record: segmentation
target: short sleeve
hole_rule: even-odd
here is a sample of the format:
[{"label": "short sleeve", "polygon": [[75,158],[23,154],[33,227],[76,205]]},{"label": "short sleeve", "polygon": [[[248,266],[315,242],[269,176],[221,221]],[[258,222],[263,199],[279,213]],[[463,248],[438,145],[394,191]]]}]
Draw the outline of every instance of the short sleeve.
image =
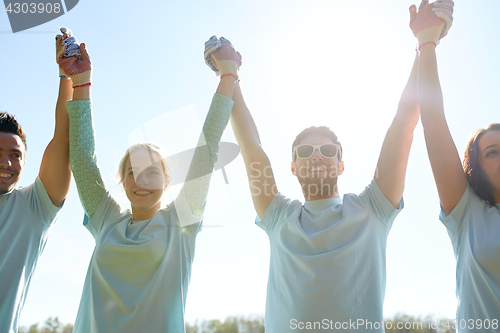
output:
[{"label": "short sleeve", "polygon": [[96,238],[102,229],[105,223],[111,222],[115,219],[119,219],[122,214],[122,210],[119,204],[113,198],[107,190],[102,198],[94,216],[90,220],[86,214],[84,214],[84,220],[83,224],[95,238]]},{"label": "short sleeve", "polygon": [[275,195],[261,219],[257,215],[255,222],[257,225],[269,234],[279,222],[283,222],[287,217],[291,211],[293,211],[294,207],[298,205],[301,206],[300,202],[296,201],[291,202],[291,200],[282,195],[279,191]]},{"label": "short sleeve", "polygon": [[379,187],[374,178],[372,181],[359,196],[359,197],[363,202],[366,205],[371,208],[371,209],[378,219],[385,223],[392,222],[403,208],[404,206],[404,202],[402,198],[401,200],[398,209],[395,209],[394,207],[385,196]]},{"label": "short sleeve", "polygon": [[61,207],[58,207],[53,204],[48,194],[40,177],[38,175],[35,182],[29,186],[23,187],[20,191],[27,201],[29,206],[33,213],[41,219],[43,223],[47,225],[51,224],[54,220]]},{"label": "short sleeve", "polygon": [[458,230],[460,227],[471,204],[472,196],[472,189],[467,184],[467,187],[459,202],[448,216],[446,216],[442,208],[440,213],[439,218],[448,230],[452,236],[456,235]]}]

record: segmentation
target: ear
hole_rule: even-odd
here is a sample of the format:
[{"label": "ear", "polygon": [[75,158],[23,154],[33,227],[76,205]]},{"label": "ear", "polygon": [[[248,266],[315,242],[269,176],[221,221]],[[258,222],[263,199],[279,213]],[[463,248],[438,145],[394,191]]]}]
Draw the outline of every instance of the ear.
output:
[{"label": "ear", "polygon": [[344,170],[344,161],[340,161],[339,163],[338,172],[337,176],[339,176],[343,174]]},{"label": "ear", "polygon": [[291,164],[291,171],[294,176],[297,176],[297,173],[295,161],[292,161]]}]

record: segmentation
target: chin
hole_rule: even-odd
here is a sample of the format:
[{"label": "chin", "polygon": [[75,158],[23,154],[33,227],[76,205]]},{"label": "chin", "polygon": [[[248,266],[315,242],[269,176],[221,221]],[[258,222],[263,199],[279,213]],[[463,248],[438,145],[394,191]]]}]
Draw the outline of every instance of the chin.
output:
[{"label": "chin", "polygon": [[5,194],[13,190],[15,186],[15,184],[11,184],[13,185],[1,186],[0,189],[0,194]]},{"label": "chin", "polygon": [[332,178],[328,177],[320,178],[317,177],[313,178],[299,178],[299,182],[302,188],[304,195],[313,196],[323,196],[332,194],[336,191],[337,183],[337,178]]}]

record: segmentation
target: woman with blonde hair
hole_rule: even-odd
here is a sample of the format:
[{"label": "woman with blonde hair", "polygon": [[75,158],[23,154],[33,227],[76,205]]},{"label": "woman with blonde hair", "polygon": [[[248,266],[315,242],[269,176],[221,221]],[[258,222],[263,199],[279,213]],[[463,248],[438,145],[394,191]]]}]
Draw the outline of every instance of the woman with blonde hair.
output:
[{"label": "woman with blonde hair", "polygon": [[74,82],[78,82],[85,97],[78,101],[69,101],[67,105],[70,121],[70,150],[71,166],[85,213],[84,225],[95,238],[96,246],[90,262],[73,333],[106,332],[184,332],[184,311],[195,247],[196,234],[200,231],[203,212],[212,170],[217,159],[218,144],[229,119],[233,103],[231,98],[242,56],[230,45],[219,49],[212,55],[215,62],[223,62],[221,79],[206,118],[197,148],[187,175],[187,179],[177,198],[166,207],[162,207],[161,200],[170,180],[171,175],[159,147],[149,143],[137,144],[129,148],[119,167],[119,179],[130,202],[130,209],[122,209],[109,193],[102,179],[95,154],[95,141],[92,120],[92,105],[90,99],[90,84],[91,62],[86,47],[81,43],[79,58],[58,58],[59,64]]}]

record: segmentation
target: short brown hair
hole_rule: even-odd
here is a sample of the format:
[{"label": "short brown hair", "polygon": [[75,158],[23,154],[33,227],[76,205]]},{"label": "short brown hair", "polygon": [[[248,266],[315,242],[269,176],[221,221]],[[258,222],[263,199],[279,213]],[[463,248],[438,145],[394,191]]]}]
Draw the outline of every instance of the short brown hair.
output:
[{"label": "short brown hair", "polygon": [[500,123],[494,123],[489,125],[485,128],[476,130],[469,139],[464,154],[463,169],[469,184],[477,196],[484,200],[487,204],[491,206],[495,205],[494,195],[489,182],[486,176],[480,166],[481,153],[479,147],[479,139],[487,132],[491,130],[500,130]]},{"label": "short brown hair", "polygon": [[24,145],[26,151],[27,147],[26,140],[26,135],[23,129],[19,123],[17,121],[14,116],[6,112],[0,112],[0,132],[9,133],[11,133],[19,136]]},{"label": "short brown hair", "polygon": [[292,160],[295,160],[294,151],[294,147],[300,144],[301,141],[306,137],[312,134],[318,134],[323,135],[331,139],[333,143],[340,145],[338,156],[339,161],[343,160],[342,159],[342,148],[341,144],[336,135],[329,127],[325,126],[312,126],[305,129],[300,133],[296,137],[292,145]]}]

